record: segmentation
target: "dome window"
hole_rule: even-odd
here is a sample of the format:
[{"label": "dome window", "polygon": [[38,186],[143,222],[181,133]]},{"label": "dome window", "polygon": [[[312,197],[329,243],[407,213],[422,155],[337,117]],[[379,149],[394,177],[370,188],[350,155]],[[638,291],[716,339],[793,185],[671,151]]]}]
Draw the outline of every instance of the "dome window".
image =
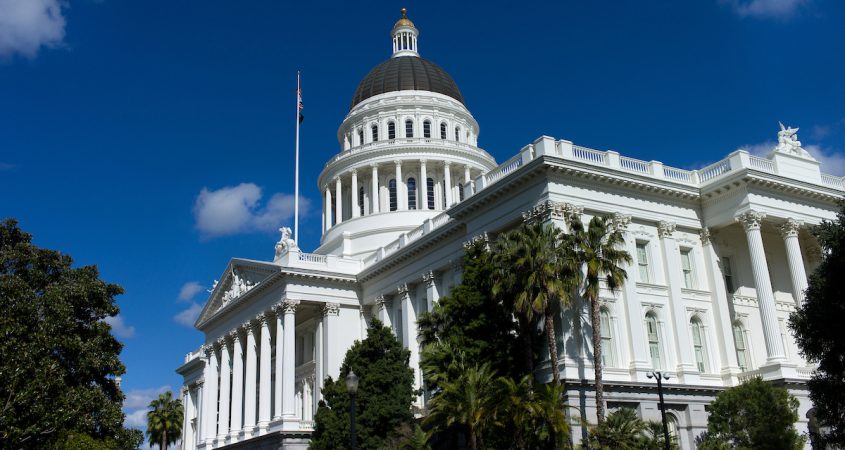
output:
[{"label": "dome window", "polygon": [[394,140],[396,137],[396,130],[395,123],[391,121],[391,122],[388,123],[388,140]]},{"label": "dome window", "polygon": [[455,141],[459,142],[460,140],[460,127],[456,127],[455,130]]},{"label": "dome window", "polygon": [[397,188],[395,179],[390,179],[388,183],[389,197],[389,211],[396,211],[398,206],[397,199]]},{"label": "dome window", "polygon": [[376,142],[379,140],[378,135],[378,127],[377,125],[373,125],[371,129],[372,135],[372,142]]},{"label": "dome window", "polygon": [[359,188],[358,197],[358,203],[360,211],[360,216],[364,216],[365,214],[365,204],[364,200],[365,196],[364,188],[363,186]]},{"label": "dome window", "polygon": [[416,182],[415,178],[411,177],[407,179],[407,193],[408,209],[413,210],[417,209],[417,193]]},{"label": "dome window", "polygon": [[434,182],[433,178],[427,178],[427,202],[429,210],[434,210],[435,208]]},{"label": "dome window", "polygon": [[408,138],[413,138],[414,136],[414,128],[413,121],[409,119],[405,121],[405,137]]},{"label": "dome window", "polygon": [[425,120],[423,124],[423,137],[426,138],[431,138],[431,123],[429,120]]},{"label": "dome window", "polygon": [[447,126],[445,122],[441,122],[440,127],[440,139],[445,140],[447,139]]},{"label": "dome window", "polygon": [[364,136],[363,131],[362,129],[358,129],[357,135],[358,139],[358,144],[359,146],[364,144]]}]

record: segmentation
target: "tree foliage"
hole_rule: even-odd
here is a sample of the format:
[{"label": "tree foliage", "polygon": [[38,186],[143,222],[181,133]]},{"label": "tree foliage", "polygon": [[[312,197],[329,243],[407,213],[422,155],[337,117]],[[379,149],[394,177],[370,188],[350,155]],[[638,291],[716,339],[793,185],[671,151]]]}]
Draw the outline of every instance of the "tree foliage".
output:
[{"label": "tree foliage", "polygon": [[147,414],[147,433],[150,445],[159,445],[160,449],[164,450],[171,444],[175,444],[181,437],[183,418],[183,407],[179,399],[174,399],[171,392],[167,391],[154,400],[149,405],[150,409]]},{"label": "tree foliage", "polygon": [[818,364],[818,369],[808,384],[811,398],[815,408],[815,416],[820,426],[829,428],[829,432],[819,438],[833,445],[845,447],[845,342],[843,338],[842,325],[845,321],[845,288],[840,280],[845,271],[845,202],[843,202],[835,222],[827,221],[814,228],[813,233],[822,249],[823,257],[822,262],[810,276],[805,300],[792,315],[789,323],[801,352],[807,360]]},{"label": "tree foliage", "polygon": [[[644,421],[639,418],[634,410],[629,408],[621,408],[608,415],[607,419],[591,429],[586,442],[581,446],[596,450],[661,450],[665,448],[665,442],[663,435],[661,423]],[[671,448],[678,448],[677,443],[673,441],[669,443]]]},{"label": "tree foliage", "polygon": [[798,419],[797,409],[799,402],[783,388],[775,387],[759,378],[753,378],[748,381],[720,393],[711,405],[707,432],[697,438],[698,448],[707,450],[727,448],[740,449],[755,449],[790,450],[803,448],[805,442],[793,425]]},{"label": "tree foliage", "polygon": [[322,392],[323,398],[315,416],[316,422],[309,449],[331,449],[348,448],[350,441],[350,419],[349,415],[350,397],[344,380],[351,370],[360,378],[356,401],[356,434],[358,447],[362,449],[377,449],[382,447],[388,438],[395,436],[403,427],[409,426],[413,419],[411,406],[416,394],[413,388],[414,376],[408,365],[410,352],[401,345],[391,330],[373,318],[365,340],[355,342],[347,353],[341,367],[338,380],[326,378]]},{"label": "tree foliage", "polygon": [[3,402],[0,411],[0,448],[72,448],[80,442],[89,441],[90,448],[136,448],[144,439],[137,430],[130,431],[123,428],[122,393],[114,379],[126,370],[118,357],[122,346],[110,333],[110,326],[102,320],[119,313],[114,298],[123,292],[120,286],[102,281],[95,266],[73,268],[71,256],[32,245],[31,236],[20,229],[13,219],[0,223],[0,349],[0,396]]}]

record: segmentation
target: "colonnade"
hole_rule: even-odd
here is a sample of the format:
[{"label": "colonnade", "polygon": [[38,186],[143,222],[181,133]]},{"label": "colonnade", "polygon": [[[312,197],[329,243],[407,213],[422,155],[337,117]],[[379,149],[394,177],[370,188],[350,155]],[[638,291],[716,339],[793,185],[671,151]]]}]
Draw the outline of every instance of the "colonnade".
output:
[{"label": "colonnade", "polygon": [[[272,422],[297,422],[310,420],[315,408],[305,403],[315,403],[320,391],[318,386],[334,364],[326,355],[315,355],[315,367],[307,374],[297,374],[295,353],[296,325],[296,311],[300,301],[287,299],[238,327],[216,341],[204,346],[205,365],[202,383],[199,383],[201,394],[198,442],[207,445],[236,442],[266,433]],[[322,309],[322,321],[319,326],[322,344],[334,344],[335,336],[339,331],[336,321],[339,315],[339,304],[325,303]]]},{"label": "colonnade", "polygon": [[[474,171],[467,165],[462,165],[462,177],[452,177],[453,166],[449,161],[437,162],[436,167],[423,158],[419,160],[396,160],[391,163],[371,164],[367,170],[355,168],[329,182],[324,188],[323,231],[327,231],[333,226],[349,219],[359,217],[363,214],[373,214],[395,210],[402,211],[411,209],[428,210],[440,210],[447,209],[462,199],[461,191],[464,184],[470,180]],[[414,177],[415,186],[413,191],[409,191],[406,181]],[[360,191],[364,187],[365,195],[361,196]],[[430,178],[433,182],[431,187],[427,182]],[[344,210],[347,206],[351,209],[348,213]],[[453,180],[462,180],[454,185]],[[407,169],[413,164],[413,169]],[[383,175],[379,175],[380,168]],[[384,187],[386,192],[381,192]],[[392,196],[391,189],[395,192]]]}]

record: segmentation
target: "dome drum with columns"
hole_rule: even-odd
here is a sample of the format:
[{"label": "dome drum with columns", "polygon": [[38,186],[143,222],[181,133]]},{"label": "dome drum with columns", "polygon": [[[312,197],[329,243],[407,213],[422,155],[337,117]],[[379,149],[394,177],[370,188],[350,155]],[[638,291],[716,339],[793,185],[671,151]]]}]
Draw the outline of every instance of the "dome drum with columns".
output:
[{"label": "dome drum with columns", "polygon": [[[756,376],[784,386],[799,400],[797,430],[807,432],[812,405],[806,383],[816,369],[802,358],[786,325],[790,314],[802,303],[808,275],[821,261],[821,251],[808,226],[834,219],[845,190],[845,178],[824,173],[818,161],[802,148],[795,129],[781,124],[776,147],[764,158],[739,149],[700,169],[688,170],[577,145],[570,141],[541,136],[499,165],[477,145],[478,127],[454,82],[418,56],[418,30],[404,14],[393,28],[393,57],[365,77],[338,132],[340,151],[327,163],[317,183],[324,200],[322,245],[311,254],[298,247],[286,226],[267,261],[232,258],[212,290],[194,326],[204,334],[203,346],[187,354],[177,372],[184,377],[182,399],[185,409],[182,448],[192,450],[262,448],[306,450],[326,377],[338,378],[345,352],[361,338],[374,317],[389,327],[408,350],[416,388],[423,388],[417,319],[462,282],[464,247],[525,223],[543,222],[567,230],[575,218],[611,217],[633,259],[626,283],[615,292],[601,290],[603,373],[608,408],[630,407],[647,420],[660,420],[657,389],[647,373],[658,369],[671,376],[665,383],[666,414],[681,448],[694,448],[695,437],[707,429],[708,405],[725,389]],[[577,440],[587,424],[596,424],[595,398],[592,388],[591,328],[577,325],[590,313],[573,305],[555,316],[560,368],[567,403],[580,405],[570,433]],[[537,360],[535,377],[542,382],[552,379],[548,354]],[[414,412],[424,413],[428,395],[414,398]]]}]

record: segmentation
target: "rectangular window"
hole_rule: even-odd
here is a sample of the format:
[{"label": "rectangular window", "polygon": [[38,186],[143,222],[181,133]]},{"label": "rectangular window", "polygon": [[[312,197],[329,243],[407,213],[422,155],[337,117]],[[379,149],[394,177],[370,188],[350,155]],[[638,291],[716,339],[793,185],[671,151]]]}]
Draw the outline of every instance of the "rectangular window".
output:
[{"label": "rectangular window", "polygon": [[431,136],[431,124],[428,120],[423,123],[424,133],[424,138],[430,138]]},{"label": "rectangular window", "polygon": [[704,348],[702,340],[702,328],[700,322],[693,322],[691,327],[692,331],[693,344],[695,357],[697,365],[699,372],[704,373],[705,371],[705,361]]},{"label": "rectangular window", "polygon": [[639,267],[639,281],[646,283],[650,282],[648,262],[647,243],[643,242],[637,242],[636,246],[638,269]]},{"label": "rectangular window", "polygon": [[427,178],[427,204],[429,210],[434,210],[435,208],[434,180],[431,178]]},{"label": "rectangular window", "polygon": [[688,289],[692,289],[694,285],[692,268],[691,253],[691,249],[683,249],[680,251],[681,261],[681,265],[684,287]]},{"label": "rectangular window", "polygon": [[661,369],[661,364],[658,333],[658,332],[656,319],[652,316],[647,316],[646,321],[649,349],[653,369]]},{"label": "rectangular window", "polygon": [[725,286],[726,290],[728,294],[733,294],[735,291],[733,279],[731,259],[727,257],[722,257],[722,267]]},{"label": "rectangular window", "polygon": [[609,315],[607,311],[602,311],[600,323],[601,325],[601,335],[602,365],[605,367],[613,367],[613,355],[611,331],[611,323]]},{"label": "rectangular window", "polygon": [[736,324],[733,327],[738,364],[741,371],[746,371],[748,368],[746,350],[744,331],[740,325]]}]

